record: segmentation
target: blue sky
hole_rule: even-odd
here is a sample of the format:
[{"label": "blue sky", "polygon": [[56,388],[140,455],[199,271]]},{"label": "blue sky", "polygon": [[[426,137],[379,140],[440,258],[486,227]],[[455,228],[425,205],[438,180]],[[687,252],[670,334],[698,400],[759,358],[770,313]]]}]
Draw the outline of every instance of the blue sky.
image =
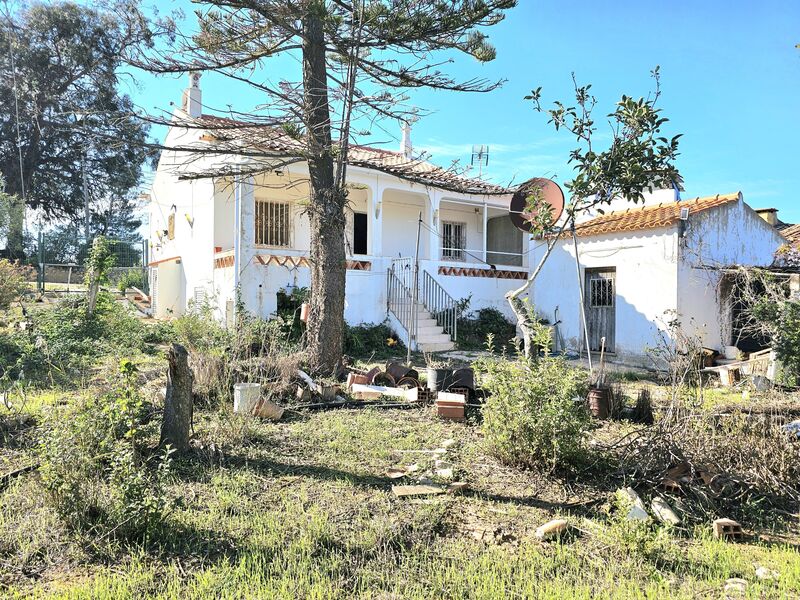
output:
[{"label": "blue sky", "polygon": [[[800,163],[797,145],[800,140],[800,48],[800,0],[660,1],[520,1],[503,22],[487,31],[497,50],[497,60],[483,65],[463,56],[448,71],[458,76],[508,80],[502,88],[486,95],[422,91],[412,93],[412,103],[432,113],[416,123],[412,136],[415,148],[430,151],[434,161],[445,166],[457,158],[468,165],[472,144],[490,145],[490,164],[484,175],[500,183],[542,176],[568,181],[571,171],[565,160],[574,143],[567,134],[555,132],[522,98],[534,87],[542,86],[544,100],[571,100],[573,70],[580,83],[591,83],[598,102],[596,117],[609,113],[621,93],[639,97],[653,89],[649,73],[656,64],[661,66],[663,95],[660,104],[669,120],[667,134],[683,133],[678,164],[685,181],[684,197],[741,191],[752,207],[777,207],[783,220],[800,223]],[[169,109],[169,101],[178,102],[186,79],[143,77],[138,88],[128,89],[138,104],[148,109]],[[255,93],[210,75],[203,80],[204,104],[246,110],[260,100]],[[376,139],[398,146],[399,126],[387,122]],[[298,64],[283,60],[271,68],[296,80]],[[162,0],[157,6],[163,14],[180,5]]]}]

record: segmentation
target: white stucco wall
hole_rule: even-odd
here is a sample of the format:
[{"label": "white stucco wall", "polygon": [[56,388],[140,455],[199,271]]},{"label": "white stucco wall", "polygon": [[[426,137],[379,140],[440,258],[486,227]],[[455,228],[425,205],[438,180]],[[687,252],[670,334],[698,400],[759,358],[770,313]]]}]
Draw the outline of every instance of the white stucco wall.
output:
[{"label": "white stucco wall", "polygon": [[686,229],[685,237],[681,245],[678,278],[680,292],[678,309],[686,332],[698,336],[704,346],[719,350],[724,346],[732,343],[729,316],[720,302],[719,285],[721,273],[714,268],[734,265],[751,266],[768,266],[772,261],[774,252],[786,241],[776,230],[762,219],[745,203],[740,195],[740,200],[690,216]]},{"label": "white stucco wall", "polygon": [[[264,265],[257,260],[257,255],[308,256],[310,245],[310,223],[304,213],[308,200],[307,168],[297,163],[277,174],[258,175],[241,184],[238,275],[227,263],[215,266],[215,258],[223,257],[237,246],[234,226],[236,217],[235,183],[225,178],[190,180],[179,178],[188,172],[212,168],[225,161],[224,157],[191,157],[167,150],[162,155],[151,192],[150,216],[151,262],[180,256],[179,294],[171,302],[172,316],[185,311],[197,290],[203,290],[206,298],[216,304],[218,318],[225,321],[238,281],[240,296],[249,312],[265,317],[276,313],[277,291],[291,285],[310,287],[310,276],[308,267]],[[476,197],[439,190],[366,169],[351,167],[348,171],[348,211],[366,212],[368,254],[351,257],[372,263],[369,271],[347,271],[345,317],[352,324],[384,321],[386,317],[386,276],[392,258],[413,256],[420,211],[424,223],[435,231],[423,229],[420,236],[420,260],[453,297],[459,299],[472,295],[472,309],[493,306],[510,315],[503,295],[522,282],[488,277],[443,276],[438,274],[440,246],[439,231],[443,219],[467,223],[467,248],[482,257],[484,220],[483,213],[488,203],[490,215],[503,214],[509,198]],[[292,243],[290,248],[255,246],[254,216],[257,197],[291,203]],[[166,146],[202,144],[200,131],[172,128],[167,135]],[[170,213],[176,215],[174,240],[156,233],[166,230]],[[486,268],[479,258],[472,258],[469,264],[455,261],[445,264]],[[523,251],[528,249],[527,235],[523,242]]]},{"label": "white stucco wall", "polygon": [[[581,266],[581,282],[584,277],[586,268],[616,268],[615,345],[615,361],[649,365],[646,349],[656,344],[658,331],[663,329],[668,311],[677,311],[677,259],[676,250],[677,232],[672,228],[661,228],[648,231],[599,236],[592,238],[578,238],[578,249]],[[571,239],[557,243],[535,283],[533,303],[539,313],[553,324],[558,308],[559,329],[569,349],[577,350],[582,347],[583,328],[581,324],[580,301],[573,243]],[[539,245],[533,255],[532,265],[537,264],[544,251],[544,245]]]}]

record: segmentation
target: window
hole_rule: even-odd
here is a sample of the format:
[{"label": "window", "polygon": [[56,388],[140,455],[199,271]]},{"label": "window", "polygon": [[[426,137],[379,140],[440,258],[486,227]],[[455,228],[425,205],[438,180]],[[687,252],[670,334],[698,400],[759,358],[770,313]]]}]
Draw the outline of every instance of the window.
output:
[{"label": "window", "polygon": [[290,215],[290,205],[286,203],[263,200],[256,200],[255,207],[255,243],[258,245],[284,247],[289,247],[291,230]]},{"label": "window", "polygon": [[603,307],[612,307],[614,304],[614,293],[613,284],[614,280],[610,278],[593,278],[589,280],[590,287],[589,292],[589,303],[590,307],[598,308]]},{"label": "window", "polygon": [[452,260],[464,260],[464,252],[466,244],[466,223],[442,221],[442,258]]}]

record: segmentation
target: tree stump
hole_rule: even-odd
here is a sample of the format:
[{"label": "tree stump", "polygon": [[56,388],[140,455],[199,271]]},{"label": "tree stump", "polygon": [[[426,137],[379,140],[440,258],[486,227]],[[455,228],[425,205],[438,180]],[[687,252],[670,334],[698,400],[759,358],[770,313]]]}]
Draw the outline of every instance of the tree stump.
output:
[{"label": "tree stump", "polygon": [[188,351],[181,345],[173,343],[168,353],[168,369],[164,411],[161,432],[161,446],[170,445],[178,452],[186,452],[189,448],[189,437],[193,412],[192,393],[193,375],[188,363]]}]

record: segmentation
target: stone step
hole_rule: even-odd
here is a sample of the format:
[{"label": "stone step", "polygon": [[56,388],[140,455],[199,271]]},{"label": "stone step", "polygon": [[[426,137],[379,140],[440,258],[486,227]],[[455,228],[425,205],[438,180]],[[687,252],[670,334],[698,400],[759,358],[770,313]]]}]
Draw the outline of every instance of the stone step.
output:
[{"label": "stone step", "polygon": [[418,343],[418,347],[419,351],[424,352],[443,352],[450,351],[455,349],[455,344],[451,341],[447,342],[431,343]]},{"label": "stone step", "polygon": [[438,343],[451,342],[450,336],[444,333],[437,333],[439,334],[417,335],[417,342],[421,344],[434,344]]},{"label": "stone step", "polygon": [[417,337],[420,339],[431,336],[436,335],[443,334],[444,332],[443,328],[437,325],[436,325],[434,321],[432,325],[427,325],[423,326],[422,323],[419,324],[417,332]]}]

